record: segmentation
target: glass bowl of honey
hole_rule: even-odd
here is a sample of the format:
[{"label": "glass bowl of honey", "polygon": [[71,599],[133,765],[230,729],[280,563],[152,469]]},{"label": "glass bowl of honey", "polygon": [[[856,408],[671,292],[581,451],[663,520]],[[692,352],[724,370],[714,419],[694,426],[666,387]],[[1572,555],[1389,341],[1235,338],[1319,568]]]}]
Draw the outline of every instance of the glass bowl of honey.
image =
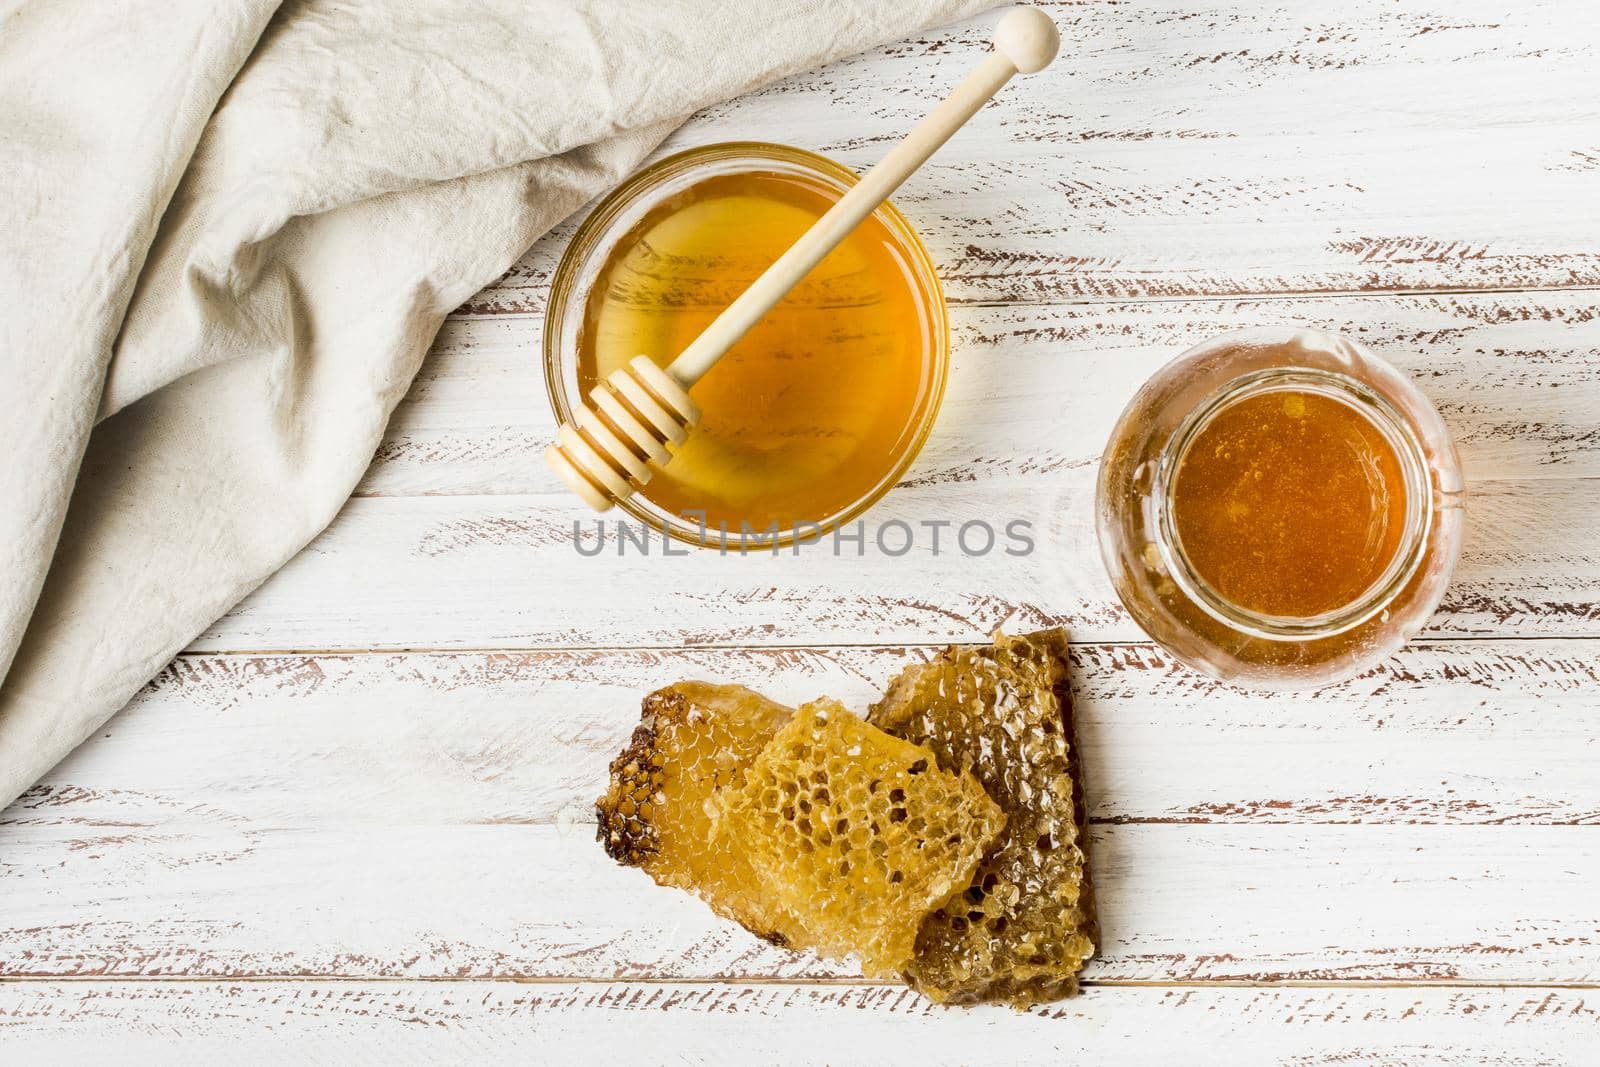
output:
[{"label": "glass bowl of honey", "polygon": [[[906,219],[886,202],[821,263],[696,385],[692,395],[703,411],[701,423],[654,477],[619,507],[634,520],[683,542],[730,549],[786,545],[814,538],[859,516],[897,482],[916,456],[932,427],[946,379],[949,341],[944,299],[933,261]],[[738,141],[695,148],[664,158],[634,175],[601,201],[577,230],[554,275],[543,333],[547,390],[557,422],[565,422],[595,383],[640,353],[665,366],[858,179],[852,171],[818,154],[777,144]]]},{"label": "glass bowl of honey", "polygon": [[1096,525],[1102,555],[1121,601],[1143,629],[1177,658],[1208,675],[1261,689],[1310,689],[1352,677],[1392,654],[1432,616],[1449,582],[1462,540],[1464,484],[1456,451],[1437,411],[1406,377],[1363,345],[1347,337],[1309,329],[1269,327],[1235,332],[1201,343],[1166,365],[1140,389],[1120,418],[1103,454],[1096,499]]}]

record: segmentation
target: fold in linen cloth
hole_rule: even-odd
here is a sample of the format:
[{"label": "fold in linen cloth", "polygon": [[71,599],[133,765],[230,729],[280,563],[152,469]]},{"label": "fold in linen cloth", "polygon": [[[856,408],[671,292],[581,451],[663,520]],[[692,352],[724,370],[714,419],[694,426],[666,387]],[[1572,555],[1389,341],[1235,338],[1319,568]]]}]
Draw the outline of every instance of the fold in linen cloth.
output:
[{"label": "fold in linen cloth", "polygon": [[994,6],[994,0],[343,0],[95,0],[0,0],[0,562],[0,807],[11,801],[126,703],[167,661],[325,528],[358,482],[446,313],[506,270],[540,234],[636,167],[672,128],[695,110],[772,80]]}]

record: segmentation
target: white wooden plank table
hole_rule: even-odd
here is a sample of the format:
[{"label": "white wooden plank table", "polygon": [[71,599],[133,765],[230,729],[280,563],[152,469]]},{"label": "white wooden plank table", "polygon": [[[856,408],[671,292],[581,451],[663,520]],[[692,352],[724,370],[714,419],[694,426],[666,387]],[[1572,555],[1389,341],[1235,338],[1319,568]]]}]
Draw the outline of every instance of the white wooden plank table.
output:
[{"label": "white wooden plank table", "polygon": [[[953,380],[932,441],[874,519],[1027,517],[1040,533],[1036,555],[764,558],[581,558],[570,545],[574,505],[537,460],[552,427],[538,370],[543,300],[570,221],[449,320],[355,500],[302,556],[200,638],[95,738],[0,817],[0,1061],[228,1061],[869,1062],[1593,1063],[1600,1054],[1600,11],[1590,0],[1089,1],[1052,6],[1066,41],[1063,61],[986,112],[896,198],[932,247],[953,306]],[[1057,622],[1071,627],[1105,944],[1078,999],[1030,1012],[946,1010],[832,964],[770,948],[600,854],[589,806],[648,689],[686,675],[747,682],[790,701],[825,693],[864,703],[900,664],[944,642]],[[1194,341],[1234,326],[1298,321],[1360,336],[1416,377],[1458,437],[1471,486],[1469,542],[1454,587],[1422,638],[1369,675],[1320,694],[1267,697],[1204,681],[1146,642],[1114,600],[1091,542],[1090,505],[1097,455],[1117,411],[1151,370]],[[987,36],[983,19],[787,81],[695,117],[663,150],[744,137],[794,142],[864,168],[965,69]]]}]

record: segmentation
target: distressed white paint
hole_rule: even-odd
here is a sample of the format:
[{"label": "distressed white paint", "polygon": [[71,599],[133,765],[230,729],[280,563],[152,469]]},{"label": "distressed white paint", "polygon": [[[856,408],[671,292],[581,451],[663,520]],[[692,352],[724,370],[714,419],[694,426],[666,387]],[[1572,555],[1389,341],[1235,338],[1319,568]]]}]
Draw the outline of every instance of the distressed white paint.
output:
[{"label": "distressed white paint", "polygon": [[[1595,285],[1600,279],[1600,215],[1585,208],[1600,196],[1600,15],[1588,0],[1415,0],[1189,2],[1185,0],[1091,0],[1051,6],[1064,32],[1062,58],[963,132],[895,197],[929,243],[953,299],[978,302],[1324,291]],[[710,111],[675,135],[664,150],[729,139],[775,139],[822,151],[860,170],[870,165],[959,75],[988,35],[976,27],[899,45]],[[568,231],[561,232],[468,306],[479,311],[536,309]]]},{"label": "distressed white paint", "polygon": [[[1600,477],[1600,290],[1558,292],[1148,301],[1082,305],[952,307],[952,377],[934,432],[907,479],[918,484],[1023,479],[1036,489],[1067,469],[1085,485],[1113,423],[1140,383],[1167,360],[1206,337],[1245,327],[1290,323],[1346,332],[1364,341],[1418,380],[1448,422],[1470,482]],[[540,365],[542,319],[518,314],[448,321],[359,490],[364,495],[553,493],[559,485],[541,463],[530,461],[554,431]]]},{"label": "distressed white paint", "polygon": [[0,1039],[18,1060],[95,1059],[113,1048],[120,1062],[516,1062],[611,1065],[665,1062],[744,1065],[776,1061],[797,1065],[881,1062],[1024,1065],[1082,1062],[1146,1065],[1223,1062],[1241,1067],[1351,1063],[1393,1067],[1584,1063],[1600,1033],[1600,1010],[1584,991],[1527,989],[1221,988],[1088,988],[1077,1000],[1023,1014],[1004,1009],[942,1010],[901,989],[842,985],[411,983],[299,981],[62,983],[32,981],[0,984]]},{"label": "distressed white paint", "polygon": [[[500,647],[969,640],[997,624],[1036,625],[1062,619],[1088,640],[1129,640],[1141,636],[1115,603],[1100,566],[1088,520],[1096,460],[1113,420],[1142,379],[1197,338],[1243,326],[1289,320],[1342,329],[1364,338],[1419,378],[1458,437],[1472,488],[1468,551],[1460,575],[1430,633],[1437,635],[1593,635],[1600,632],[1600,544],[1589,533],[1600,497],[1600,298],[1591,292],[1156,302],[1096,306],[957,308],[952,383],[935,432],[904,483],[871,513],[873,522],[901,520],[923,531],[921,545],[903,559],[812,551],[803,558],[726,560],[700,553],[682,559],[580,558],[572,544],[572,523],[596,521],[534,460],[553,428],[537,371],[538,321],[521,315],[450,323],[412,401],[403,406],[364,491],[384,498],[357,500],[310,550],[202,638],[199,648]],[[1037,556],[970,559],[949,551],[935,559],[924,522],[1016,519],[1041,532]],[[577,616],[567,608],[598,591]]]},{"label": "distressed white paint", "polygon": [[[1098,557],[1092,525],[1093,471],[1065,465],[1049,472],[899,487],[874,508],[866,538],[881,530],[890,552],[902,548],[907,531],[921,533],[911,551],[897,558],[841,541],[839,556],[827,542],[801,554],[764,552],[741,558],[673,546],[682,556],[663,559],[659,532],[647,557],[630,545],[620,557],[611,518],[603,554],[582,558],[573,545],[573,523],[581,519],[592,547],[595,522],[565,490],[528,496],[363,498],[353,500],[324,535],[194,643],[203,651],[300,649],[479,648],[910,643],[978,640],[995,627],[1027,628],[1064,623],[1083,641],[1128,641],[1143,636],[1117,603]],[[1600,546],[1591,533],[1600,505],[1600,478],[1483,483],[1472,487],[1467,545],[1454,583],[1425,633],[1431,636],[1600,636]],[[974,520],[1029,523],[1036,547],[1032,556],[1008,556],[1003,538],[982,558],[951,551],[953,530]],[[938,554],[933,554],[928,522],[947,522]]]},{"label": "distressed white paint", "polygon": [[[6,830],[5,976],[335,975],[352,977],[781,978],[855,975],[854,967],[777,949],[714,915],[696,900],[612,863],[594,842],[592,823],[441,825],[404,823],[260,826],[194,817],[146,826],[17,825]],[[1566,984],[1600,982],[1600,906],[1591,875],[1600,866],[1600,833],[1571,826],[1245,825],[1146,824],[1092,827],[1090,853],[1103,933],[1101,951],[1085,976],[1118,981],[1431,981]]]},{"label": "distressed white paint", "polygon": [[[356,500],[324,538],[217,627],[65,765],[0,819],[0,1050],[21,1061],[117,1052],[123,1060],[544,1058],[554,1061],[789,1061],[1046,1062],[1584,1062],[1597,1044],[1600,707],[1600,214],[1600,15],[1587,0],[1357,0],[1332,7],[1307,1],[1092,0],[1051,6],[1067,39],[1062,63],[988,112],[896,198],[929,242],[955,307],[953,380],[934,438],[875,519],[1029,517],[1043,533],[1036,558],[580,560],[562,540],[574,509],[536,462],[550,424],[536,365],[545,288],[571,222],[450,321]],[[1062,620],[1075,630],[1075,674],[1107,944],[1084,998],[1035,1013],[941,1011],[896,988],[835,983],[850,970],[777,951],[603,858],[585,810],[646,689],[684,674],[757,682],[790,700],[825,691],[861,703],[899,663],[941,641]],[[1361,336],[1416,377],[1457,433],[1472,486],[1468,554],[1430,638],[1359,681],[1316,696],[1261,697],[1202,682],[1138,640],[1104,584],[1087,523],[1094,459],[1118,408],[1156,364],[1200,337],[1238,326],[1289,320]],[[664,148],[755,136],[818,148],[860,169],[938,96],[988,35],[974,23],[796,78],[698,116]],[[1227,988],[1217,982],[1317,982],[1317,988]]]},{"label": "distressed white paint", "polygon": [[[258,829],[323,826],[548,823],[588,815],[608,766],[638,723],[640,696],[666,679],[696,677],[753,685],[793,704],[825,693],[862,708],[903,665],[926,656],[926,649],[844,647],[807,649],[601,650],[559,652],[360,655],[183,656],[106,728],[109,738],[80,750],[3,816],[9,822],[90,833],[196,824]],[[1600,824],[1600,641],[1445,642],[1409,648],[1364,678],[1322,692],[1261,697],[1200,678],[1150,645],[1074,645],[1072,678],[1091,818],[1103,822],[1523,824]]]}]

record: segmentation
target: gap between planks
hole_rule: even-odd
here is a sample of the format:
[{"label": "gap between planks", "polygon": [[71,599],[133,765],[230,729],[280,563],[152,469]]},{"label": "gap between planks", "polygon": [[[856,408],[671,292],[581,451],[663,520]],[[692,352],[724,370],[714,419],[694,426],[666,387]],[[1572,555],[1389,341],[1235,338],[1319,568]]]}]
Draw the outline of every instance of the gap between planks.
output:
[{"label": "gap between planks", "polygon": [[[1516,286],[1455,286],[1406,288],[1265,290],[1218,293],[1124,295],[1087,295],[1075,297],[1053,297],[1039,301],[946,299],[947,306],[968,309],[1007,308],[1047,309],[1051,307],[1080,307],[1100,305],[1147,305],[1181,303],[1207,303],[1278,300],[1309,301],[1364,298],[1377,300],[1402,297],[1508,296],[1550,293],[1564,294],[1600,291],[1600,284],[1579,283],[1570,285]],[[545,319],[546,309],[491,311],[455,309],[447,315],[448,319],[502,321],[522,319]],[[462,307],[470,307],[470,299]]]},{"label": "gap between planks", "polygon": [[[443,985],[488,984],[523,986],[580,986],[807,987],[822,986],[851,989],[909,989],[902,982],[846,976],[790,977],[747,976],[734,978],[679,977],[460,975],[443,976],[357,975],[304,973],[217,976],[211,975],[0,975],[0,985],[53,984],[97,985],[233,985],[249,983],[297,983],[381,985]],[[1226,989],[1297,989],[1343,991],[1363,990],[1398,991],[1409,989],[1430,990],[1585,991],[1600,990],[1600,983],[1422,979],[1389,981],[1189,979],[1185,980],[1087,979],[1080,982],[1081,988],[1205,990]]]},{"label": "gap between planks", "polygon": [[[826,652],[832,650],[867,650],[900,651],[942,649],[952,644],[969,646],[972,642],[932,640],[920,643],[850,642],[818,642],[788,645],[777,644],[713,643],[582,645],[539,644],[512,646],[367,646],[304,648],[223,648],[180,651],[173,660],[185,658],[258,657],[338,657],[408,655],[439,656],[489,656],[533,653],[586,654],[658,652]],[[1420,649],[1437,646],[1456,646],[1466,643],[1539,643],[1556,641],[1576,644],[1589,643],[1600,647],[1600,636],[1571,634],[1549,636],[1527,635],[1440,634],[1405,643],[1402,649]],[[1153,640],[1069,640],[1069,646],[1084,648],[1127,648],[1160,649]],[[1200,681],[1222,685],[1230,684],[1185,667]],[[1271,692],[1250,690],[1266,697]]]}]

